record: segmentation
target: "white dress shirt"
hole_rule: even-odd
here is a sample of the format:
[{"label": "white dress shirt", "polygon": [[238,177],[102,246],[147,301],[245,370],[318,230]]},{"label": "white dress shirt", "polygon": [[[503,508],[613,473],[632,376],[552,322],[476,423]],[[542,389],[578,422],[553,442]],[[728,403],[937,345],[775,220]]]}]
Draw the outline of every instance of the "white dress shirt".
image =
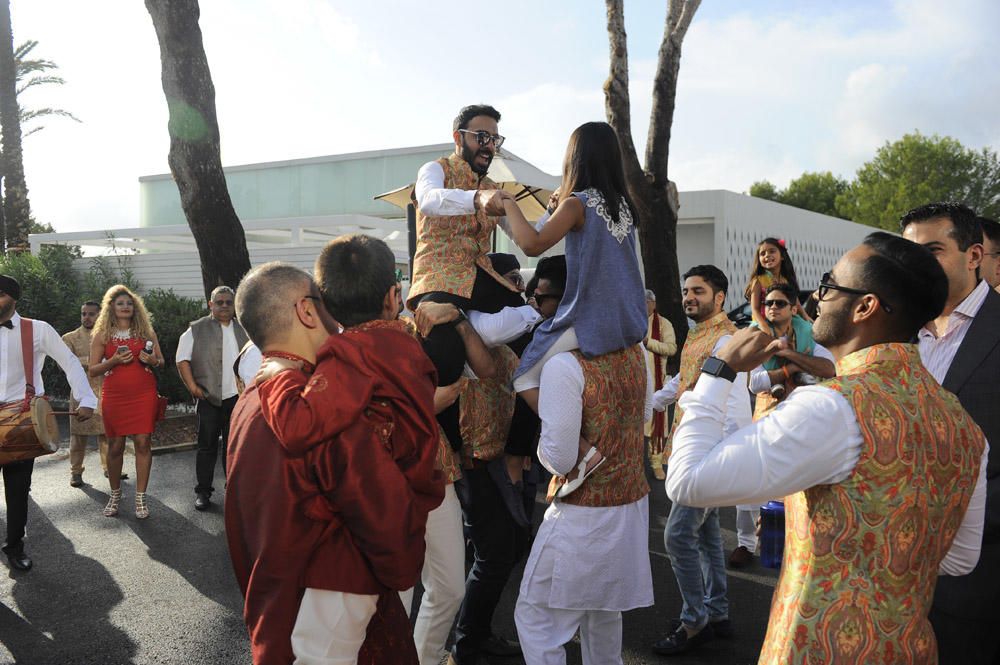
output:
[{"label": "white dress shirt", "polygon": [[[725,416],[725,425],[724,430],[726,435],[730,434],[750,423],[752,419],[752,409],[749,395],[745,394],[740,390],[732,390],[729,396]],[[658,411],[662,411],[677,400],[677,391],[679,387],[680,378],[678,374],[671,378],[661,390],[655,392],[652,399],[652,408]],[[717,354],[722,347],[731,339],[731,335],[724,335],[717,342],[712,351],[712,355]],[[746,372],[739,372],[733,385],[748,386],[748,376]],[[681,503],[684,505],[693,506],[698,504]],[[673,456],[669,462],[673,464]]]},{"label": "white dress shirt", "polygon": [[247,347],[243,353],[239,360],[238,371],[239,375],[245,386],[249,387],[254,384],[255,377],[262,363],[262,354],[259,348],[250,341]]},{"label": "white dress shirt", "polygon": [[925,326],[918,331],[919,352],[924,365],[939,383],[943,382],[958,350],[965,337],[972,322],[985,300],[990,289],[989,284],[983,279],[977,286],[952,312],[949,316],[946,331],[941,337],[937,337]]},{"label": "white dress shirt", "polygon": [[[819,485],[839,483],[848,478],[859,460],[863,439],[854,410],[840,393],[822,386],[798,387],[767,416],[730,435],[722,430],[726,415],[723,410],[733,392],[743,393],[727,380],[703,374],[693,389],[686,392],[679,401],[685,415],[673,435],[673,450],[666,479],[667,495],[674,501],[691,506],[722,506],[737,503],[765,502],[776,497],[782,497]],[[987,446],[983,455],[978,480],[966,514],[949,551],[939,566],[939,573],[947,575],[960,575],[970,573],[978,561],[985,515]]]},{"label": "white dress shirt", "polygon": [[[606,507],[576,506],[556,500],[547,509],[524,570],[521,593],[531,603],[562,609],[623,611],[653,604],[651,573],[648,551],[648,495],[627,505]],[[581,366],[572,353],[563,351],[546,362],[542,371],[539,399],[539,415],[542,421],[542,430],[538,448],[539,461],[554,474],[564,475],[574,468],[578,454],[583,411],[582,399],[585,381]],[[647,366],[644,418],[651,416],[652,377]]]},{"label": "white dress shirt", "polygon": [[[768,372],[763,365],[751,370],[749,377],[749,391],[755,394],[767,392],[771,389],[772,385]],[[826,348],[818,344],[814,344],[812,356],[829,360],[831,363],[835,363],[833,356]]]},{"label": "white dress shirt", "polygon": [[430,216],[453,216],[475,214],[475,206],[474,201],[477,190],[448,189],[444,188],[445,175],[442,166],[436,161],[432,161],[425,164],[419,169],[415,186],[415,196],[418,207],[423,214]]},{"label": "white dress shirt", "polygon": [[[225,324],[220,323],[222,330],[222,374],[221,399],[225,400],[238,394],[233,368],[240,349],[237,343],[232,322]],[[184,361],[190,362],[193,355],[194,340],[192,331],[190,327],[179,337],[175,359],[177,363]]]},{"label": "white dress shirt", "polygon": [[[82,407],[96,409],[97,399],[80,362],[51,325],[33,318],[32,332],[34,373],[33,382],[36,396],[45,392],[42,376],[43,365],[46,357],[51,357],[65,373],[71,389],[73,399]],[[15,312],[11,319],[13,329],[0,326],[0,402],[7,403],[24,399],[26,382],[22,356],[21,331],[21,316]]]},{"label": "white dress shirt", "polygon": [[529,304],[517,307],[505,307],[499,312],[490,314],[472,310],[466,313],[470,324],[480,337],[485,345],[491,348],[509,343],[529,332],[543,319],[542,315]]}]

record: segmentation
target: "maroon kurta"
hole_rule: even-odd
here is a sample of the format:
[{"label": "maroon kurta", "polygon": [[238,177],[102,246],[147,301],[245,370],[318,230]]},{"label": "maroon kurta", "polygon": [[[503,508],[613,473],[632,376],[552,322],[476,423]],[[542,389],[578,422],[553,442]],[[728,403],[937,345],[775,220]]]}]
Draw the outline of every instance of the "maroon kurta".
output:
[{"label": "maroon kurta", "polygon": [[404,590],[416,584],[424,561],[426,515],[443,501],[444,481],[435,467],[439,431],[432,406],[437,373],[418,343],[399,321],[374,321],[330,337],[317,354],[317,366],[311,377],[296,371],[285,371],[258,387],[264,416],[287,452],[313,460],[316,487],[304,503],[306,512],[318,519],[332,520],[329,533],[305,570],[304,586],[365,594],[379,593],[385,589]]},{"label": "maroon kurta", "polygon": [[[255,665],[287,664],[293,661],[290,638],[305,587],[349,591],[332,584],[324,584],[321,578],[308,572],[325,558],[317,558],[317,552],[336,552],[352,542],[338,517],[315,510],[322,491],[316,479],[330,477],[330,468],[320,468],[333,457],[326,453],[330,445],[317,446],[306,455],[291,455],[282,447],[264,418],[257,388],[245,390],[233,412],[227,459],[226,535],[234,571],[245,598],[244,615],[250,637]],[[377,610],[369,625],[366,640],[359,654],[359,664],[394,662],[417,664],[410,626],[397,593],[383,587],[370,593],[380,593]],[[309,378],[305,373],[295,372],[302,384]]]}]

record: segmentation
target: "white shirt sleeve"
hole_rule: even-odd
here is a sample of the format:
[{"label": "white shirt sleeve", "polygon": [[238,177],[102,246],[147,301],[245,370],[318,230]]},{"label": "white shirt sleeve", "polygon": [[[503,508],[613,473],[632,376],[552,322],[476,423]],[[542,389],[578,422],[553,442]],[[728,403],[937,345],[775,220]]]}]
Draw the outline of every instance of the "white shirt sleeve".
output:
[{"label": "white shirt sleeve", "polygon": [[240,377],[246,387],[253,385],[256,374],[259,369],[262,362],[262,354],[259,348],[253,344],[249,346],[240,358],[238,369]]},{"label": "white shirt sleeve", "polygon": [[423,165],[418,172],[415,188],[415,197],[419,208],[425,215],[434,216],[451,216],[471,214],[475,213],[475,190],[444,189],[444,172],[439,162],[433,161]]},{"label": "white shirt sleeve", "polygon": [[575,357],[569,351],[555,355],[546,362],[541,372],[539,399],[539,416],[541,420],[541,433],[537,450],[538,458],[542,465],[552,473],[563,477],[575,467],[579,449],[579,442],[582,426],[584,379],[583,371]]},{"label": "white shirt sleeve", "polygon": [[668,496],[674,501],[687,506],[724,506],[761,502],[787,495],[818,485],[840,482],[848,476],[859,458],[863,440],[854,412],[842,395],[822,386],[799,387],[767,416],[727,436],[723,428],[727,418],[725,411],[733,392],[739,392],[744,399],[743,391],[727,380],[703,374],[693,389],[686,392],[679,401],[685,415],[674,433],[672,451],[666,484]]},{"label": "white shirt sleeve", "polygon": [[36,372],[40,371],[45,356],[51,357],[61,368],[65,373],[71,389],[72,397],[78,402],[80,407],[96,409],[97,405],[97,399],[90,386],[88,378],[79,360],[50,324],[36,319],[33,325],[34,333],[38,340],[42,357],[35,356]]},{"label": "white shirt sleeve", "polygon": [[505,307],[500,312],[489,314],[477,311],[470,311],[466,313],[470,324],[479,335],[485,345],[490,348],[506,344],[517,339],[529,331],[543,318],[533,307],[527,305],[516,307]]},{"label": "white shirt sleeve", "polygon": [[190,362],[193,354],[193,334],[190,326],[181,336],[178,341],[175,357],[175,362],[178,363],[184,361]]},{"label": "white shirt sleeve", "polygon": [[669,379],[663,388],[653,394],[651,402],[652,408],[657,411],[664,411],[666,407],[675,402],[680,380],[679,373]]},{"label": "white shirt sleeve", "polygon": [[836,364],[836,361],[833,356],[831,352],[824,347],[818,344],[814,344],[814,347],[812,355],[819,358],[823,358],[830,361],[832,363]]},{"label": "white shirt sleeve", "polygon": [[767,369],[762,365],[750,371],[749,377],[749,391],[756,394],[768,392],[772,386]]},{"label": "white shirt sleeve", "polygon": [[979,560],[985,519],[987,491],[987,479],[986,475],[989,452],[989,443],[987,442],[982,456],[979,474],[974,492],[962,522],[947,553],[939,565],[939,575],[966,575],[974,570]]}]

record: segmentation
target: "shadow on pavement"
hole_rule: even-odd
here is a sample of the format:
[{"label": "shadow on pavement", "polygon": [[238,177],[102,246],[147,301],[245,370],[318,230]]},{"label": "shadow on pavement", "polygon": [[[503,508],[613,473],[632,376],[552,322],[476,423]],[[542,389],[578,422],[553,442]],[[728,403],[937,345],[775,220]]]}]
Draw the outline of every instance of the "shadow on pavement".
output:
[{"label": "shadow on pavement", "polygon": [[29,499],[29,519],[30,539],[28,552],[35,562],[35,569],[26,573],[10,571],[9,575],[14,581],[11,591],[17,610],[0,605],[0,640],[17,663],[36,665],[57,664],[113,663],[124,665],[132,663],[137,650],[134,642],[110,621],[110,613],[124,598],[122,591],[106,568],[95,560],[77,553],[71,541],[60,532],[34,502]]}]

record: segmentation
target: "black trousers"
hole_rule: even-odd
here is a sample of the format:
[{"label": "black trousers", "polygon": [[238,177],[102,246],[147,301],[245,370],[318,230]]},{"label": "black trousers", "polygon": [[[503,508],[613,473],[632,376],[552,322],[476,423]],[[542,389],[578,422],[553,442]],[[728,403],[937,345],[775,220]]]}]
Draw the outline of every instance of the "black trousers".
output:
[{"label": "black trousers", "polygon": [[6,464],[1,467],[4,484],[6,507],[6,518],[7,528],[6,545],[2,550],[6,553],[20,553],[24,550],[23,541],[27,520],[28,503],[34,459],[30,459]]},{"label": "black trousers", "polygon": [[238,397],[234,396],[222,401],[221,406],[217,407],[206,400],[199,400],[197,408],[198,420],[198,434],[196,460],[196,473],[197,485],[194,492],[211,495],[214,490],[212,483],[221,440],[223,470],[225,473],[225,459],[231,415]]},{"label": "black trousers", "polygon": [[[507,306],[516,307],[526,304],[520,294],[506,288],[494,278],[477,266],[477,273],[471,297],[467,298],[444,292],[430,292],[421,297],[420,302],[451,303],[464,310],[472,310],[487,313],[497,313]],[[443,386],[450,385],[460,378],[467,360],[467,356],[463,342],[454,324],[435,326],[423,343],[423,348],[438,372],[438,385]],[[462,445],[459,423],[459,399],[437,416],[438,422],[454,450],[460,450]]]},{"label": "black trousers", "polygon": [[458,614],[453,655],[458,664],[476,663],[482,643],[492,634],[491,625],[495,610],[513,569],[525,552],[529,533],[514,522],[485,466],[472,469],[463,469],[463,476],[455,485],[462,508],[466,528],[474,547],[474,561],[467,578],[465,595]]}]

